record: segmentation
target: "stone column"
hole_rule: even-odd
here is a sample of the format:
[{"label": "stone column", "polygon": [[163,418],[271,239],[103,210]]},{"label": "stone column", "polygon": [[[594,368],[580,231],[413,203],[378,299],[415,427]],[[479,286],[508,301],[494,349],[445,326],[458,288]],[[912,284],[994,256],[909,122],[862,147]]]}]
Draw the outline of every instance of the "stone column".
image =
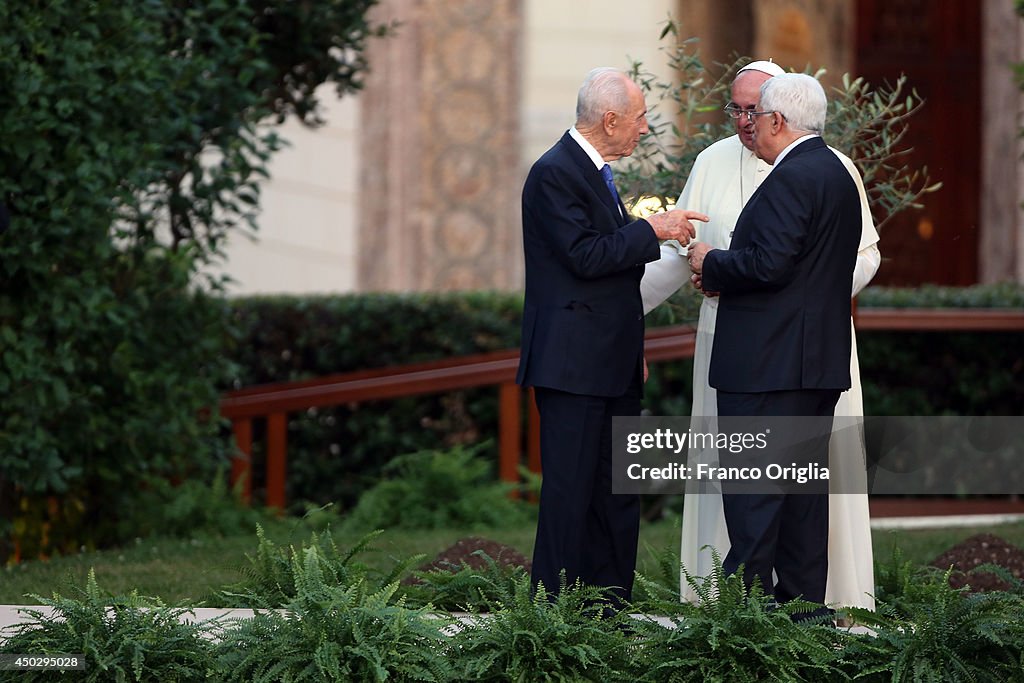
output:
[{"label": "stone column", "polygon": [[771,58],[788,70],[802,71],[809,66],[816,69],[823,66],[827,71],[821,82],[827,85],[839,85],[843,73],[851,71],[854,59],[853,30],[855,3],[830,0],[754,0],[755,32],[754,51],[759,59]]},{"label": "stone column", "polygon": [[1024,195],[1024,175],[1021,171],[1022,146],[1020,140],[1022,101],[1021,91],[1016,83],[1013,65],[1024,61],[1022,23],[1011,3],[1005,0],[985,0],[982,9],[982,25],[985,38],[982,42],[982,86],[981,213],[981,226],[978,252],[979,280],[984,283],[1007,281],[1024,282],[1024,217],[1021,206]]},{"label": "stone column", "polygon": [[376,17],[401,21],[395,36],[376,41],[369,52],[371,71],[362,100],[361,178],[358,289],[395,291],[516,288],[522,284],[519,156],[521,0],[384,0],[375,9]]},{"label": "stone column", "polygon": [[676,13],[680,26],[680,37],[685,38],[695,36],[699,38],[698,48],[702,60],[707,67],[717,63],[729,64],[737,56],[746,56],[756,59],[766,59],[771,55],[761,56],[754,49],[754,24],[751,0],[676,0]]}]

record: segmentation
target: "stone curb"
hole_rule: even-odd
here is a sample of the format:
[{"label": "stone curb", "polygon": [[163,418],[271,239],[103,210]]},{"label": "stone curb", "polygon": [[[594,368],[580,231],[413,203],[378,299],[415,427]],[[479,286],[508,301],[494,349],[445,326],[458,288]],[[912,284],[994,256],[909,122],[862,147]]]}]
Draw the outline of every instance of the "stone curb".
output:
[{"label": "stone curb", "polygon": [[[218,619],[228,622],[253,618],[256,611],[251,609],[191,608],[179,616],[180,623],[200,623]],[[24,612],[27,610],[37,611],[45,617],[51,617],[55,610],[48,606],[38,606],[0,605],[0,641],[8,634],[11,628],[21,623],[32,621],[32,616]],[[656,623],[666,628],[673,628],[676,624],[671,618],[657,615],[641,614],[630,614],[632,618]],[[449,615],[468,626],[478,619],[487,619],[487,614],[473,615],[462,612],[454,612]],[[871,633],[868,628],[857,626],[845,629],[852,633]],[[459,629],[458,625],[444,630],[446,634],[451,635]]]}]

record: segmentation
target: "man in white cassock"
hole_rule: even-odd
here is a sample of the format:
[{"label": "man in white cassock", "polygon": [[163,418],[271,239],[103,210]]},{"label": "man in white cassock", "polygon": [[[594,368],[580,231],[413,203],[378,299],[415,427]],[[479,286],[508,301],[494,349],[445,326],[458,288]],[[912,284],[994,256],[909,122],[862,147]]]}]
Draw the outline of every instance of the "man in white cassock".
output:
[{"label": "man in white cassock", "polygon": [[[697,240],[717,249],[728,249],[736,222],[741,210],[773,167],[753,154],[754,118],[745,112],[757,110],[761,85],[768,79],[785,71],[770,61],[755,61],[740,69],[731,86],[731,101],[724,109],[734,122],[736,134],[712,144],[698,156],[676,205],[709,214],[709,222],[697,225]],[[834,493],[829,496],[828,573],[825,603],[874,609],[874,577],[867,493]],[[713,568],[711,547],[724,559],[730,548],[720,489],[712,482],[691,483],[684,498],[680,562],[693,577],[707,577]],[[717,391],[707,382],[718,307],[716,296],[704,296],[700,310],[693,367],[693,425],[701,431],[717,431]],[[864,443],[861,430],[846,428],[852,421],[838,419],[829,446],[830,488],[834,491],[866,491]],[[667,241],[661,248],[661,259],[647,265],[641,285],[645,314],[691,281],[685,246]],[[855,296],[871,279],[880,265],[879,236],[874,226],[861,176],[849,158],[833,149],[853,177],[861,199],[861,235],[851,295]],[[855,340],[851,355],[851,388],[841,394],[835,413],[838,418],[864,415]],[[699,462],[717,462],[715,449],[699,452],[691,448],[690,458]],[[681,599],[695,601],[698,597],[683,575],[681,581]]]}]

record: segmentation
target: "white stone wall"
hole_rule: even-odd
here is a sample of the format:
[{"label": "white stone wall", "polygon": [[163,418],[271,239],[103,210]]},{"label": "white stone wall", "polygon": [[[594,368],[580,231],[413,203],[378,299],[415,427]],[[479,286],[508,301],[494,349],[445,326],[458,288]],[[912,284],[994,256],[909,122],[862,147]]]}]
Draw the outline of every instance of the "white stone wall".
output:
[{"label": "white stone wall", "polygon": [[551,146],[573,122],[577,91],[586,73],[593,67],[609,66],[627,69],[632,60],[642,61],[648,71],[661,75],[666,74],[665,58],[659,51],[658,37],[674,3],[670,0],[647,0],[625,4],[611,0],[566,1],[527,0],[523,43],[524,57],[522,121],[524,177],[533,161]]},{"label": "white stone wall", "polygon": [[272,158],[270,165],[271,179],[262,186],[259,228],[254,236],[235,234],[226,248],[227,259],[221,270],[235,281],[228,290],[233,294],[338,292],[353,291],[356,287],[357,241],[355,231],[360,162],[358,151],[359,107],[354,96],[338,100],[332,88],[323,88],[325,126],[312,130],[290,120],[278,132],[289,144]]}]

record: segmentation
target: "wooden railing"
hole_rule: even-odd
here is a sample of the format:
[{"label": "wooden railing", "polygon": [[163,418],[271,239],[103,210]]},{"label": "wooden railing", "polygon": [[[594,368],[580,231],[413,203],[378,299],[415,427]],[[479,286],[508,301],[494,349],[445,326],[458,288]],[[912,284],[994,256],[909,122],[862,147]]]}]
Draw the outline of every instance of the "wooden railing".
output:
[{"label": "wooden railing", "polygon": [[264,417],[267,421],[266,472],[266,506],[284,508],[287,453],[287,413],[310,408],[410,396],[492,385],[499,386],[500,406],[499,449],[501,453],[500,474],[503,479],[514,479],[518,474],[518,458],[521,450],[520,429],[521,391],[514,381],[518,362],[518,351],[507,351],[455,358],[440,361],[328,376],[306,381],[263,385],[229,393],[221,402],[221,414],[231,420],[239,454],[232,463],[232,484],[243,478],[243,496],[248,501],[251,497],[252,424],[254,419]]},{"label": "wooden railing", "polygon": [[[282,509],[286,506],[285,487],[287,472],[287,414],[311,408],[444,392],[486,386],[499,387],[499,475],[504,481],[517,482],[523,446],[522,421],[523,395],[515,380],[519,351],[510,350],[403,366],[334,375],[303,381],[262,385],[229,392],[220,403],[221,414],[231,420],[238,453],[231,470],[232,485],[242,479],[243,497],[251,501],[253,420],[266,418],[266,506]],[[857,330],[932,331],[1024,331],[1024,311],[991,309],[859,309],[855,316]],[[693,325],[649,329],[645,341],[645,355],[649,364],[692,357],[696,338]],[[526,460],[530,471],[540,472],[539,421],[532,397],[527,402]]]},{"label": "wooden railing", "polygon": [[1009,331],[1024,331],[1024,311],[1015,309],[913,309],[881,308],[859,308],[855,314],[856,330],[861,331],[984,331],[992,332]]},{"label": "wooden railing", "polygon": [[[499,394],[499,475],[504,481],[517,482],[523,445],[522,422],[523,392],[515,382],[519,353],[517,349],[503,351],[402,366],[334,375],[303,381],[262,385],[229,392],[220,403],[221,414],[231,420],[238,454],[232,463],[231,480],[233,485],[242,480],[243,498],[251,500],[253,425],[254,419],[266,419],[266,506],[283,509],[286,503],[285,488],[287,465],[287,415],[292,412],[319,407],[428,394],[486,386],[497,386]],[[648,330],[645,347],[649,363],[692,356],[695,338],[693,326],[677,326]],[[531,471],[540,472],[539,421],[532,395],[527,403],[526,464]]]}]

